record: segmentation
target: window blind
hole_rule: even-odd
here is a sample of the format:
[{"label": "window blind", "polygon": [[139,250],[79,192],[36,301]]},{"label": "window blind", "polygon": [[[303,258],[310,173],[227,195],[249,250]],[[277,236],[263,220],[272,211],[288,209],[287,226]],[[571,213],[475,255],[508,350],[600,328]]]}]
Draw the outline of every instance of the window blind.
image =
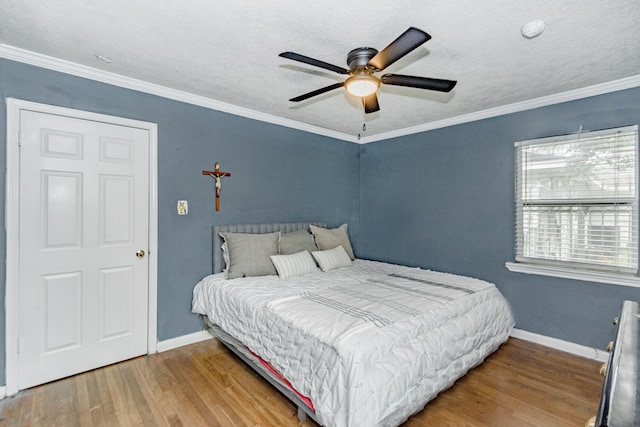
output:
[{"label": "window blind", "polygon": [[516,261],[520,262],[557,265],[566,267],[636,273],[638,269],[638,158],[638,130],[636,126],[574,135],[519,142],[515,144],[516,150]]}]

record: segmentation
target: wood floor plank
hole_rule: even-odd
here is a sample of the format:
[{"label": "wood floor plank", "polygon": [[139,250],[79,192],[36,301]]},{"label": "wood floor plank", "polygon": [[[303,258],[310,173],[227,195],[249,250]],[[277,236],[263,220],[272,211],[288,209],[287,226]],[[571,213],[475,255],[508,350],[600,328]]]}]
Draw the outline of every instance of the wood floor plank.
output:
[{"label": "wood floor plank", "polygon": [[87,375],[81,374],[73,378],[77,392],[76,393],[77,398],[76,405],[76,412],[80,426],[89,426],[94,425],[91,414],[90,407],[90,400],[87,379]]},{"label": "wood floor plank", "polygon": [[140,417],[137,410],[130,402],[131,400],[130,391],[126,385],[121,375],[120,368],[121,365],[113,365],[111,369],[105,370],[105,376],[108,388],[112,397],[115,413],[120,424],[125,425],[135,425],[140,424]]},{"label": "wood floor plank", "polygon": [[18,414],[16,421],[16,425],[21,426],[19,427],[32,425],[32,419],[35,409],[35,400],[32,393],[20,401],[17,407],[16,413]]},{"label": "wood floor plank", "polygon": [[106,400],[101,398],[99,387],[98,389],[97,372],[93,374],[91,372],[78,375],[78,377],[83,377],[86,384],[88,407],[88,412],[91,417],[91,424],[88,425],[104,426],[109,425],[105,416],[105,413],[103,401]]},{"label": "wood floor plank", "polygon": [[[0,400],[0,426],[20,427],[45,426],[161,426],[180,427],[203,426],[240,427],[299,426],[296,407],[273,387],[216,340],[209,340],[162,353],[141,357],[19,392],[16,396]],[[429,425],[465,427],[491,426],[546,427],[582,426],[586,420],[596,413],[603,377],[597,372],[601,363],[571,355],[521,340],[512,338],[482,364],[474,369],[426,405],[425,409],[411,417],[402,427],[415,427]],[[315,423],[309,419],[305,426],[314,427]]]},{"label": "wood floor plank", "polygon": [[164,392],[160,389],[155,381],[153,381],[153,376],[150,372],[143,369],[146,367],[145,358],[141,358],[132,365],[130,370],[132,384],[138,384],[138,393],[147,408],[146,417],[152,425],[162,425],[168,423],[168,421],[175,413],[172,405],[165,407],[160,406],[161,396]]},{"label": "wood floor plank", "polygon": [[94,376],[98,392],[98,396],[96,396],[99,400],[95,401],[91,406],[97,410],[100,410],[101,414],[105,421],[105,425],[110,426],[118,426],[119,424],[117,413],[114,402],[107,380],[107,372],[110,370],[105,368],[89,372],[87,374]]}]

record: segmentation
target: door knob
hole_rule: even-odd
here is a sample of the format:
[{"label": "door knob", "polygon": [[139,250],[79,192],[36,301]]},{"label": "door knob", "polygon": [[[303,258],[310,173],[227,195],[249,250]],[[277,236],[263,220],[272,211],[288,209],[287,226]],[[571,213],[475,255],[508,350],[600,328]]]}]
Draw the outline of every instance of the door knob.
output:
[{"label": "door knob", "polygon": [[136,252],[136,256],[139,258],[143,258],[145,254],[145,251],[143,250],[139,250]]}]

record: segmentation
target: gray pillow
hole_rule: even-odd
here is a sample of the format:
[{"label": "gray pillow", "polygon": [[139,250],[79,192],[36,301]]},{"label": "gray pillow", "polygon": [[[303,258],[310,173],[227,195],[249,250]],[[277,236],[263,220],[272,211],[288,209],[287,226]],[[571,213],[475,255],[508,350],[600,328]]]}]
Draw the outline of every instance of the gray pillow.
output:
[{"label": "gray pillow", "polygon": [[310,225],[311,232],[313,233],[318,249],[323,250],[333,249],[341,245],[347,253],[352,261],[355,259],[352,247],[349,238],[347,230],[347,224],[344,224],[339,227],[332,229],[328,229],[312,225]]},{"label": "gray pillow", "polygon": [[281,234],[279,245],[281,255],[288,255],[297,253],[305,250],[309,252],[318,251],[318,248],[315,243],[313,235],[306,230],[302,229],[297,231]]},{"label": "gray pillow", "polygon": [[226,272],[226,278],[231,279],[241,277],[246,277],[272,275],[278,274],[269,256],[279,254],[279,243],[280,232],[260,234],[223,232],[225,233],[219,233],[226,243],[229,260]]}]

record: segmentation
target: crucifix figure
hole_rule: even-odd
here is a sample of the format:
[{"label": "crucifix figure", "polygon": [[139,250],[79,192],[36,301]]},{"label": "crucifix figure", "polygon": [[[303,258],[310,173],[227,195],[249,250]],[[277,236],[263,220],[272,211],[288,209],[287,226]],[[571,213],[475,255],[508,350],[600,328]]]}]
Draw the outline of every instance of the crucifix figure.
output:
[{"label": "crucifix figure", "polygon": [[202,171],[202,175],[209,175],[215,179],[215,183],[216,211],[220,211],[220,201],[219,201],[221,185],[221,179],[224,177],[231,176],[230,172],[221,172],[219,168],[219,163],[215,161],[215,166],[214,171]]}]

